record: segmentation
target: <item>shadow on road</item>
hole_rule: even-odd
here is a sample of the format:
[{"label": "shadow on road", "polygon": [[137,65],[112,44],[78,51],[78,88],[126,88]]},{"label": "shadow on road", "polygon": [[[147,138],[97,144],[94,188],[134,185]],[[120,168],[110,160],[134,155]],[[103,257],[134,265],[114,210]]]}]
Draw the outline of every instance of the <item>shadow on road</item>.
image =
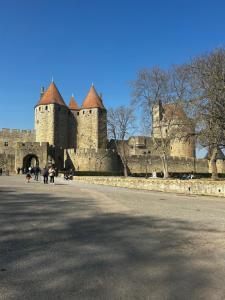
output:
[{"label": "shadow on road", "polygon": [[95,200],[73,196],[65,198],[55,197],[49,194],[18,193],[8,188],[0,192],[0,290],[5,299],[170,299],[214,299],[216,287],[214,281],[216,267],[213,262],[209,263],[210,252],[198,247],[198,240],[193,233],[202,234],[204,230],[188,222],[130,215],[126,214],[102,214],[98,209]]}]

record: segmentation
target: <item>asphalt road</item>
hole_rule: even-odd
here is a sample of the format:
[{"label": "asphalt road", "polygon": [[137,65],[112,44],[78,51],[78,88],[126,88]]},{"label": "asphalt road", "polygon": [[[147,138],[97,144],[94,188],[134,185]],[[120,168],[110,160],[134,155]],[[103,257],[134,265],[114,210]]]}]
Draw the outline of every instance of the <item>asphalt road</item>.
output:
[{"label": "asphalt road", "polygon": [[76,299],[187,299],[225,299],[225,199],[221,198],[175,195],[177,194],[133,190],[71,182],[67,183],[59,179],[55,185],[45,185],[39,182],[26,183],[23,176],[2,177],[0,179],[0,299],[42,300],[61,299],[65,300]]}]

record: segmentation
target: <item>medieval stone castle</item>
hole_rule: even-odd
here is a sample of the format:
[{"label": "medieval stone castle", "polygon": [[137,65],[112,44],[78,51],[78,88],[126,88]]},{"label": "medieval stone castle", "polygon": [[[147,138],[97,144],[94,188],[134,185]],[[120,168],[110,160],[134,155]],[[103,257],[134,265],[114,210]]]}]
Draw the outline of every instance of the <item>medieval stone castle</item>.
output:
[{"label": "medieval stone castle", "polygon": [[[34,109],[35,121],[35,130],[2,129],[0,132],[0,168],[13,172],[18,168],[25,168],[37,164],[42,168],[47,165],[55,164],[60,169],[67,168],[72,169],[79,173],[107,174],[112,175],[121,173],[122,169],[120,158],[107,139],[107,111],[101,97],[96,91],[94,86],[92,85],[80,108],[72,95],[68,106],[64,101],[54,82],[51,83],[47,90],[42,89],[40,98]],[[161,139],[166,137],[168,126],[166,122],[172,118],[172,126],[174,133],[174,137],[170,142],[167,149],[169,172],[174,173],[188,173],[192,172],[205,174],[210,172],[209,164],[207,159],[196,159],[195,154],[195,143],[193,139],[180,137],[178,133],[184,131],[191,133],[194,129],[190,121],[181,109],[175,109],[175,113],[172,114],[173,105],[169,104],[163,107],[160,103],[153,110],[153,126],[152,137],[138,136],[130,137],[126,142],[128,167],[131,174],[142,174],[156,172],[162,172],[162,164],[158,149],[154,147],[153,139]],[[219,173],[225,173],[224,157],[222,151],[217,161]],[[165,122],[165,126],[159,126],[159,122]]]}]

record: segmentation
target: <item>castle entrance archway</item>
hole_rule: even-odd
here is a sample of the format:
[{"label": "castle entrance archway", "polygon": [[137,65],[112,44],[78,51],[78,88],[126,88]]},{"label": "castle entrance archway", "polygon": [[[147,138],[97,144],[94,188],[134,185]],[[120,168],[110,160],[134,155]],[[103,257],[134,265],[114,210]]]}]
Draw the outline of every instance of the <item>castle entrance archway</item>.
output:
[{"label": "castle entrance archway", "polygon": [[30,167],[34,167],[39,165],[39,160],[37,156],[33,154],[30,154],[26,155],[23,159],[23,170],[24,168],[28,169]]}]

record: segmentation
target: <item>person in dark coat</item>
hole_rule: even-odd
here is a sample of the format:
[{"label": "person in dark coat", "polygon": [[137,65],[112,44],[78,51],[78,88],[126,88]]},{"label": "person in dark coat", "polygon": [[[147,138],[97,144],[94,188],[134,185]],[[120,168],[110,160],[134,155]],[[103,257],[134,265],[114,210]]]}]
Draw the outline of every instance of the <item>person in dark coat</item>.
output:
[{"label": "person in dark coat", "polygon": [[43,170],[43,172],[44,184],[48,184],[48,180],[49,172],[47,167],[46,166]]},{"label": "person in dark coat", "polygon": [[34,180],[38,181],[38,177],[40,172],[40,170],[39,166],[35,166],[34,169],[34,176],[35,174]]}]

